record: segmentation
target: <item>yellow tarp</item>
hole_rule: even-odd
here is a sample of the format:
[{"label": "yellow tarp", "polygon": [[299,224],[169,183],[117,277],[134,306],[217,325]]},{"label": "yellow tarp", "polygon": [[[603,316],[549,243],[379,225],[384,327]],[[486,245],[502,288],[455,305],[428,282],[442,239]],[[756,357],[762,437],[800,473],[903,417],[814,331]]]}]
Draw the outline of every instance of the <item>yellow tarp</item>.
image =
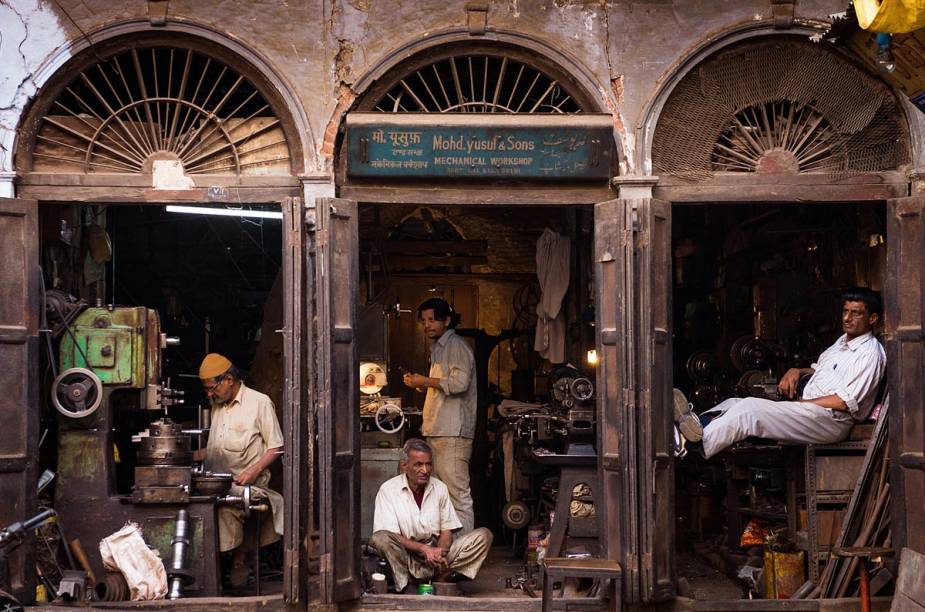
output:
[{"label": "yellow tarp", "polygon": [[854,7],[861,29],[893,34],[902,33],[908,33],[925,27],[925,0],[862,0],[854,0]]}]

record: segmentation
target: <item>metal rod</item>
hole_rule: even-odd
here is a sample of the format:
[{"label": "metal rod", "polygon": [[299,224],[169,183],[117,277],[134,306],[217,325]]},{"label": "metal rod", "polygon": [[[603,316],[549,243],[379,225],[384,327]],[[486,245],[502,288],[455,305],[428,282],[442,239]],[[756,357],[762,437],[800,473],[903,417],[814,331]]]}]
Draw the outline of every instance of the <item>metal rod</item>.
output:
[{"label": "metal rod", "polygon": [[184,559],[187,547],[189,543],[188,536],[188,513],[186,509],[180,509],[178,513],[174,537],[172,543],[172,553],[171,568],[172,572],[168,598],[172,600],[179,599],[182,595],[182,591],[183,581],[181,572],[184,570]]}]

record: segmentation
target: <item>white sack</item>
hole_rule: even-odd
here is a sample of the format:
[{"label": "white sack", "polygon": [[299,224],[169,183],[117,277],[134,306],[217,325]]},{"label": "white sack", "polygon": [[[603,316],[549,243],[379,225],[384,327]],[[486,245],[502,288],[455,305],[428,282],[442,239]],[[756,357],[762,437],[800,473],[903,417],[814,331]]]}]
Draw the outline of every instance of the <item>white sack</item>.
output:
[{"label": "white sack", "polygon": [[134,522],[128,522],[123,528],[102,540],[99,547],[104,567],[108,570],[121,572],[126,580],[133,601],[164,599],[167,593],[167,575],[163,563],[155,551],[149,549],[142,536],[140,528]]}]

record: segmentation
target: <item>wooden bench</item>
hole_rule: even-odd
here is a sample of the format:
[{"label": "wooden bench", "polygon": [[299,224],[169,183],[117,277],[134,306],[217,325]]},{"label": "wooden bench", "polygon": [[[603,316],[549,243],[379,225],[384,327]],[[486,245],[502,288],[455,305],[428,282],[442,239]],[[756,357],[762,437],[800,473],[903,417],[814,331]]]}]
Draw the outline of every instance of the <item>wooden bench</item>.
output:
[{"label": "wooden bench", "polygon": [[617,612],[621,609],[622,585],[622,570],[618,562],[609,559],[591,558],[580,558],[546,557],[543,561],[544,583],[543,587],[542,608],[543,612],[550,612],[556,604],[573,604],[581,602],[587,603],[587,598],[573,598],[554,600],[552,596],[553,592],[553,583],[558,579],[563,579],[568,577],[589,578],[603,580],[610,579],[609,611]]}]

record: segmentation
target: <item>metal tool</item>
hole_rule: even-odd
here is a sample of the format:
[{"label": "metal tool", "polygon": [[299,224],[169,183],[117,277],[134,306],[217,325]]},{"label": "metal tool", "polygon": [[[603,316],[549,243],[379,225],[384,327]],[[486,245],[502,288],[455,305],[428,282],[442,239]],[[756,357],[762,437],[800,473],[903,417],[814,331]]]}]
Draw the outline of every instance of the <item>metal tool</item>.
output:
[{"label": "metal tool", "polygon": [[172,555],[170,568],[168,572],[169,586],[168,599],[174,600],[182,597],[182,588],[192,583],[195,577],[185,566],[185,556],[189,543],[188,535],[189,525],[189,519],[188,512],[182,508],[178,513],[174,536],[172,543]]}]

